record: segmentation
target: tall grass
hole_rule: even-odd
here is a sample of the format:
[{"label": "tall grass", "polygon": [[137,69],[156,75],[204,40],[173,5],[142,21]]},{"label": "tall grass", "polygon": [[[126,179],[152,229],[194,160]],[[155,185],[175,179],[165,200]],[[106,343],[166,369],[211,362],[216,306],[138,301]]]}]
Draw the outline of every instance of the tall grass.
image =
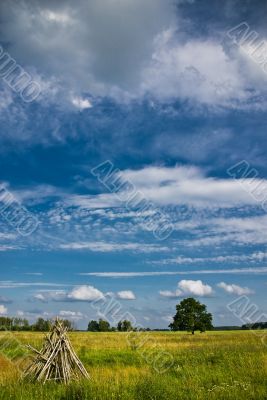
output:
[{"label": "tall grass", "polygon": [[[156,343],[174,356],[174,362],[171,368],[162,374],[156,373],[143,357],[141,352],[129,345],[124,333],[70,333],[71,340],[76,350],[91,376],[90,381],[83,381],[66,386],[52,383],[43,386],[39,384],[28,384],[20,379],[20,370],[27,364],[29,356],[22,346],[19,351],[11,344],[9,349],[2,348],[0,360],[0,400],[12,399],[27,400],[58,400],[69,399],[83,400],[87,399],[102,400],[120,399],[131,400],[171,400],[188,399],[197,400],[216,399],[228,400],[246,399],[267,400],[267,350],[259,337],[251,331],[243,332],[213,332],[192,335],[181,333],[164,332],[150,333],[151,341],[147,341],[144,346],[148,348]],[[22,345],[28,343],[38,348],[41,344],[43,335],[38,333],[21,333],[14,336]],[[0,333],[0,346],[5,341]],[[12,362],[7,360],[12,357]]]}]

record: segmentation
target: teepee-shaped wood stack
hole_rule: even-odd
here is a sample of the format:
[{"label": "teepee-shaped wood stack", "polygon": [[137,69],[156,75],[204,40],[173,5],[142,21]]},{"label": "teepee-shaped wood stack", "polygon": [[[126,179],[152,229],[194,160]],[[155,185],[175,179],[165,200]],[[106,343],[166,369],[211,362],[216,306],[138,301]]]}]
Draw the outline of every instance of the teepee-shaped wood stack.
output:
[{"label": "teepee-shaped wood stack", "polygon": [[44,383],[49,380],[66,383],[70,382],[72,380],[77,380],[81,377],[90,378],[86,370],[76,354],[66,334],[67,330],[59,319],[57,319],[52,327],[50,333],[45,338],[43,347],[40,352],[29,345],[27,347],[37,354],[32,363],[27,369],[24,374],[25,377],[31,381],[38,381]]}]

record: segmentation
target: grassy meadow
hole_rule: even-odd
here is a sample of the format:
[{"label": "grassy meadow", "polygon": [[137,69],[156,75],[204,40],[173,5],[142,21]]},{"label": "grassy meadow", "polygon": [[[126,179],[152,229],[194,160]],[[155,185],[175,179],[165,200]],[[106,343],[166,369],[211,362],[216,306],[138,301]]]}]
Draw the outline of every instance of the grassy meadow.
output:
[{"label": "grassy meadow", "polygon": [[[21,379],[21,371],[29,362],[29,353],[23,346],[28,343],[37,348],[41,347],[42,339],[44,335],[40,333],[23,332],[8,334],[4,332],[0,332],[0,400],[14,399],[27,400],[55,399],[60,400],[66,399],[83,400],[87,399],[102,400],[122,399],[129,400],[137,399],[141,400],[216,399],[253,399],[258,400],[267,399],[267,347],[263,344],[259,332],[247,331],[227,331],[223,332],[210,332],[192,335],[188,333],[160,332],[143,333],[144,343],[140,348],[135,338],[130,344],[125,333],[95,333],[77,332],[69,334],[74,348],[91,376],[90,381],[83,381],[66,386],[60,384],[50,383],[45,385],[37,384],[29,384]],[[156,372],[153,367],[153,354],[157,355],[157,348],[169,352],[173,358],[173,363],[170,368],[160,373]]]}]

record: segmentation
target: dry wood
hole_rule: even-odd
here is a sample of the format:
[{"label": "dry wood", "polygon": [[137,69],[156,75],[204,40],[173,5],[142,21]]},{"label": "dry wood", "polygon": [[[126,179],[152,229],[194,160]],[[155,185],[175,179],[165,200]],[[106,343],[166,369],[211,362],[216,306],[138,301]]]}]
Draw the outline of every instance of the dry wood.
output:
[{"label": "dry wood", "polygon": [[59,319],[57,319],[51,329],[50,333],[45,338],[43,348],[39,351],[29,345],[28,348],[33,351],[36,355],[31,365],[27,369],[23,375],[31,381],[38,381],[44,383],[52,380],[65,383],[66,384],[73,380],[79,379],[80,377],[89,378],[89,376],[85,368],[79,359],[72,346],[67,336],[67,330]]}]

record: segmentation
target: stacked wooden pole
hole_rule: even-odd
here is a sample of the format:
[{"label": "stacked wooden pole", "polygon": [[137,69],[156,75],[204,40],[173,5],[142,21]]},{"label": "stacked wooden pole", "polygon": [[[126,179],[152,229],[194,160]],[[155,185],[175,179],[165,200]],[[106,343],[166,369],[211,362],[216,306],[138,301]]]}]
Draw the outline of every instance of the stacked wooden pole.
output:
[{"label": "stacked wooden pole", "polygon": [[36,355],[31,365],[27,369],[24,374],[25,377],[31,381],[38,381],[44,383],[47,381],[54,381],[67,383],[73,380],[77,380],[82,377],[89,378],[89,375],[75,352],[67,336],[67,328],[63,326],[62,322],[58,319],[57,318],[49,333],[45,338],[43,348],[39,351],[29,345],[28,348],[33,351]]}]

